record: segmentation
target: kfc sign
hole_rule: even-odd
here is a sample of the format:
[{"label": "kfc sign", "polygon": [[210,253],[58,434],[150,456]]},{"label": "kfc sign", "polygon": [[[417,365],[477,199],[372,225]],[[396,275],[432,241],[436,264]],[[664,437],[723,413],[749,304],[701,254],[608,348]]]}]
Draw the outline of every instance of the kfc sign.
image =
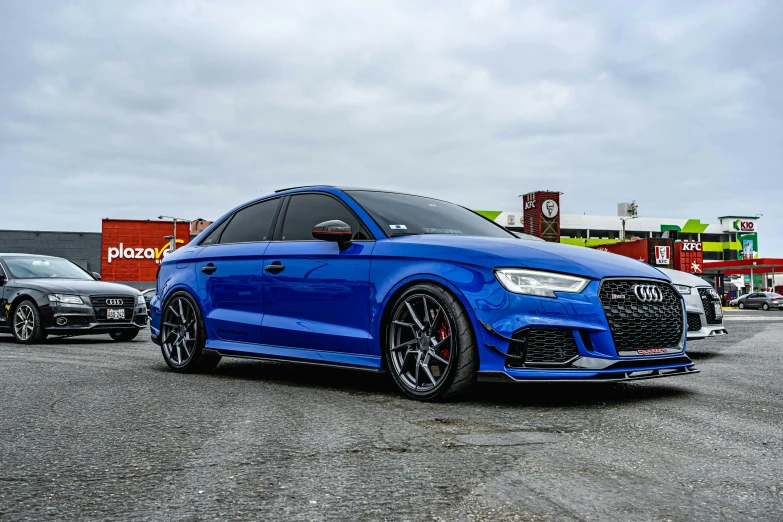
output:
[{"label": "kfc sign", "polygon": [[683,243],[682,247],[682,251],[700,252],[703,250],[702,243],[692,242],[693,243],[689,242],[690,243]]},{"label": "kfc sign", "polygon": [[671,247],[667,246],[655,246],[655,257],[657,265],[669,265],[671,258]]}]

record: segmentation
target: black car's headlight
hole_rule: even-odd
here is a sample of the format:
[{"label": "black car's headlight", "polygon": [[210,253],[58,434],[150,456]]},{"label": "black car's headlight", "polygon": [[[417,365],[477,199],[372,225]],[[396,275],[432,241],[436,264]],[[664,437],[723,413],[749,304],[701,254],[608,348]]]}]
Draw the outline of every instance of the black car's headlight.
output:
[{"label": "black car's headlight", "polygon": [[51,303],[68,304],[84,304],[80,296],[75,295],[57,294],[49,294],[48,299]]},{"label": "black car's headlight", "polygon": [[688,295],[691,294],[691,287],[684,285],[682,285],[674,284],[674,286],[680,294],[684,295]]},{"label": "black car's headlight", "polygon": [[576,276],[534,270],[507,268],[494,270],[498,280],[504,288],[513,293],[556,298],[555,292],[574,293],[581,293],[589,283],[589,279]]}]

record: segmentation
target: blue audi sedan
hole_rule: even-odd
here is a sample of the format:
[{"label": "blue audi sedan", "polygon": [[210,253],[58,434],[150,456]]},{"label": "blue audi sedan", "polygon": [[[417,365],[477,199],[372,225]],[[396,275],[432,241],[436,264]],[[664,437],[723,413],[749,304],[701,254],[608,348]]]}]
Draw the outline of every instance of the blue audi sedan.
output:
[{"label": "blue audi sedan", "polygon": [[165,362],[175,372],[211,371],[223,357],[244,357],[343,367],[390,374],[402,393],[419,400],[448,400],[466,393],[476,381],[622,381],[697,373],[685,352],[686,318],[683,299],[661,271],[632,259],[591,249],[521,239],[489,220],[459,205],[432,198],[377,190],[310,186],[283,190],[248,203],[227,213],[188,245],[166,256],[159,269],[156,292],[150,307],[152,340],[160,345]]}]

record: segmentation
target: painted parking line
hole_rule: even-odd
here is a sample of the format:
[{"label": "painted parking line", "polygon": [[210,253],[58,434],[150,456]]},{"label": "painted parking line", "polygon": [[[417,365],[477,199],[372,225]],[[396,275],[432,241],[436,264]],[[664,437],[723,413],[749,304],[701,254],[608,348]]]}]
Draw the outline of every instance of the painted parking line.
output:
[{"label": "painted parking line", "polygon": [[783,317],[767,316],[754,315],[752,316],[744,315],[740,316],[736,315],[733,316],[728,314],[723,317],[724,321],[760,321],[764,322],[768,321],[773,322],[779,321],[783,321]]}]

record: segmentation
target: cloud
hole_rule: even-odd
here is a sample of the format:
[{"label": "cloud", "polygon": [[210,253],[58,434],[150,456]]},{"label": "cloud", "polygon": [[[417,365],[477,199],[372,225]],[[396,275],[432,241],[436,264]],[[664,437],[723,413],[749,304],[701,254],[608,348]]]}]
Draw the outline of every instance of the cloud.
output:
[{"label": "cloud", "polygon": [[164,214],[213,218],[245,200],[285,186],[318,183],[374,186],[439,196],[475,208],[509,210],[521,208],[517,195],[544,187],[563,191],[563,212],[612,214],[617,202],[636,198],[644,216],[696,218],[713,223],[718,215],[762,213],[761,254],[783,256],[782,104],[780,96],[783,5],[776,1],[627,3],[611,1],[580,3],[358,1],[222,2],[180,0],[173,2],[4,2],[0,7],[0,177],[1,228],[98,230],[103,216],[145,218]]}]

